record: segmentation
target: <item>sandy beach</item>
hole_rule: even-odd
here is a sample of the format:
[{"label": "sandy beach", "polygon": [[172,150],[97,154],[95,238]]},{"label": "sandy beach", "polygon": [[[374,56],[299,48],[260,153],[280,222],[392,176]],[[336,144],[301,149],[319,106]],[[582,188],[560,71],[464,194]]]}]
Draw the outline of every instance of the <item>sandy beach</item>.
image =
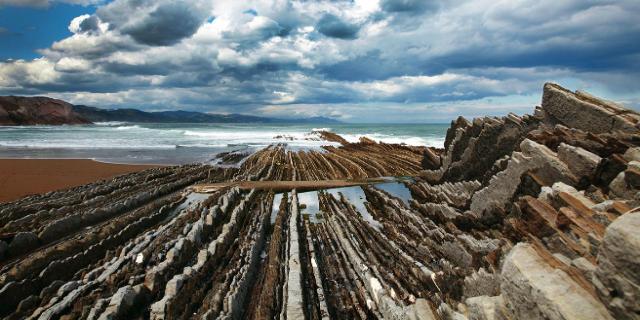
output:
[{"label": "sandy beach", "polygon": [[0,159],[0,203],[12,201],[28,195],[37,194],[77,186],[127,173],[143,170],[148,168],[159,167],[155,165],[136,165],[104,163],[86,159]]}]

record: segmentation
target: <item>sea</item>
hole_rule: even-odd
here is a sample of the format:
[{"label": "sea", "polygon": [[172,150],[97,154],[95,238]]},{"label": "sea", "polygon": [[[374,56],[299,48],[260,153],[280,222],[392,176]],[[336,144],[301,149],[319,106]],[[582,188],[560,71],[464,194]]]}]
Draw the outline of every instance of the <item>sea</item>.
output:
[{"label": "sea", "polygon": [[318,132],[323,130],[337,133],[350,142],[355,142],[364,137],[380,142],[422,146],[443,147],[448,124],[332,124],[327,127],[309,124],[197,124],[104,122],[90,125],[34,126],[8,126],[0,127],[0,158],[92,159],[103,162],[135,164],[168,164],[213,163],[216,155],[222,152],[253,152],[272,144],[283,144],[292,149],[316,149],[321,150],[321,146],[335,144],[319,140]]}]

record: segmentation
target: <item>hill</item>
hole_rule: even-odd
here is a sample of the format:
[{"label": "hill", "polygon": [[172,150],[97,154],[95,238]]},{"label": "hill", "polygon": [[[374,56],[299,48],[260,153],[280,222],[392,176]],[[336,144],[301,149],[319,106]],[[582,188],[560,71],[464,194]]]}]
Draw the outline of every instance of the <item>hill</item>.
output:
[{"label": "hill", "polygon": [[73,105],[61,100],[43,97],[0,96],[0,125],[50,125],[73,124],[89,124],[91,122],[73,110]]},{"label": "hill", "polygon": [[81,105],[77,105],[73,107],[77,113],[94,122],[119,121],[150,123],[340,123],[337,120],[324,117],[301,118],[295,119],[286,119],[265,117],[237,114],[211,114],[199,112],[178,110],[174,111],[147,112],[136,109],[103,109]]},{"label": "hill", "polygon": [[312,123],[325,124],[340,123],[340,121],[325,117],[295,118],[276,118],[239,114],[213,114],[191,111],[178,110],[174,111],[148,112],[132,108],[116,109],[105,109],[83,105],[73,105],[64,101],[47,97],[0,96],[0,125],[52,125],[75,124],[90,124],[94,122],[119,121],[147,123]]}]

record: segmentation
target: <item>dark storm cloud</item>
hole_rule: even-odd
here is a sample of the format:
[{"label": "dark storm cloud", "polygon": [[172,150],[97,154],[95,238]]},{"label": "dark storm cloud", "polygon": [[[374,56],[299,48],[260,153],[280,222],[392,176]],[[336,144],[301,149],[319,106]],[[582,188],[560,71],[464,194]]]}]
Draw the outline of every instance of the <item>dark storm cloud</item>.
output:
[{"label": "dark storm cloud", "polygon": [[254,9],[249,9],[244,11],[243,12],[243,13],[248,14],[255,16],[259,15],[258,14],[256,10]]},{"label": "dark storm cloud", "polygon": [[358,25],[350,23],[344,21],[338,17],[332,14],[324,14],[320,20],[317,23],[316,27],[320,33],[324,34],[325,36],[342,39],[355,39],[360,28]]},{"label": "dark storm cloud", "polygon": [[8,6],[34,7],[35,8],[44,8],[48,6],[50,1],[46,0],[0,0],[0,7],[7,5]]},{"label": "dark storm cloud", "polygon": [[[439,74],[449,70],[475,68],[520,68],[543,67],[568,68],[580,72],[619,72],[640,67],[640,42],[629,39],[640,39],[640,25],[628,19],[621,19],[625,12],[639,11],[640,5],[628,1],[617,3],[609,1],[566,1],[551,7],[540,4],[532,5],[524,9],[515,7],[493,8],[483,16],[461,17],[454,28],[446,27],[447,33],[408,31],[395,24],[388,25],[386,31],[390,35],[406,33],[413,35],[400,42],[389,35],[389,43],[382,42],[369,52],[353,55],[349,59],[322,66],[318,68],[324,76],[333,79],[347,81],[364,81],[384,79],[401,75],[428,75]],[[386,10],[416,9],[411,1],[383,1],[382,6]],[[403,19],[408,24],[416,24],[425,18],[420,16]],[[429,41],[433,37],[442,39]],[[459,10],[455,7],[448,10]],[[544,14],[545,7],[549,12]]]},{"label": "dark storm cloud", "polygon": [[432,10],[437,9],[438,5],[437,1],[431,0],[382,0],[380,4],[383,10],[389,12],[401,12],[414,13],[416,14],[424,12],[428,10]]},{"label": "dark storm cloud", "polygon": [[422,73],[427,70],[416,67],[415,61],[394,59],[390,60],[381,56],[381,50],[376,49],[351,59],[318,68],[319,72],[328,78],[343,81],[366,81],[386,79],[390,77],[405,75],[413,75]]},{"label": "dark storm cloud", "polygon": [[535,97],[536,104],[542,83],[549,80],[568,81],[575,86],[589,84],[621,94],[629,101],[640,101],[627,95],[638,94],[637,82],[640,76],[640,41],[640,24],[636,23],[640,3],[634,0],[522,0],[517,2],[484,0],[468,1],[381,0],[377,6],[355,1],[312,1],[154,0],[115,0],[101,6],[93,15],[75,21],[69,28],[75,35],[55,42],[50,48],[41,51],[41,60],[0,62],[0,91],[31,94],[57,92],[85,97],[92,94],[113,104],[125,104],[135,101],[136,105],[158,107],[167,104],[185,104],[208,111],[240,110],[250,112],[265,106],[328,105],[336,106],[362,103],[413,106],[417,104],[467,102],[518,95]]},{"label": "dark storm cloud", "polygon": [[187,4],[183,2],[176,2],[162,5],[157,8],[146,17],[140,21],[124,28],[121,32],[132,36],[137,42],[148,45],[157,46],[166,46],[175,44],[185,38],[189,37],[195,33],[204,20],[201,14],[196,12]]},{"label": "dark storm cloud", "polygon": [[140,50],[142,46],[130,39],[122,38],[99,38],[100,40],[90,45],[79,44],[73,41],[67,42],[60,42],[54,43],[50,48],[40,51],[46,55],[51,55],[63,57],[68,56],[79,57],[90,60],[98,60],[115,53],[124,52],[130,52]]},{"label": "dark storm cloud", "polygon": [[[22,86],[24,90],[20,91],[25,94],[35,94],[45,92],[76,92],[81,91],[104,93],[115,92],[149,85],[148,81],[141,79],[135,79],[131,78],[123,81],[123,79],[114,74],[102,73],[98,74],[92,73],[68,73],[60,73],[60,77],[55,81],[40,83],[30,83],[29,86]],[[16,82],[25,84],[30,82],[30,73],[23,71],[12,73],[13,78]]]},{"label": "dark storm cloud", "polygon": [[94,15],[91,16],[83,20],[79,25],[79,31],[82,32],[91,32],[98,31],[99,29],[99,18]]}]

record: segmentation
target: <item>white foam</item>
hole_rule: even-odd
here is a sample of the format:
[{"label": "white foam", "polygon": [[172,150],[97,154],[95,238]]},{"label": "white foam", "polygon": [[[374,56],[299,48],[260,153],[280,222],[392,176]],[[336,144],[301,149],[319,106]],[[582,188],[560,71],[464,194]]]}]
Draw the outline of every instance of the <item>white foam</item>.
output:
[{"label": "white foam", "polygon": [[141,127],[138,125],[132,125],[128,126],[118,126],[113,129],[118,130],[127,130],[144,129],[148,129],[146,128]]},{"label": "white foam", "polygon": [[108,121],[104,122],[94,122],[94,125],[99,126],[107,126],[112,127],[117,126],[121,126],[125,124],[126,124],[126,122],[120,121]]},{"label": "white foam", "polygon": [[233,130],[222,130],[218,129],[214,131],[194,130],[186,130],[183,132],[184,136],[190,137],[199,141],[215,141],[220,144],[225,143],[232,145],[266,146],[270,144],[285,143],[294,146],[308,147],[334,144],[326,141],[320,141],[317,133],[312,133],[300,131],[265,131],[247,130],[243,131]]},{"label": "white foam", "polygon": [[[134,124],[123,122],[102,122],[94,126],[42,127],[8,127],[0,128],[0,147],[27,148],[112,149],[173,149],[177,147],[194,148],[221,148],[237,146],[257,147],[265,147],[272,144],[284,143],[291,147],[318,149],[322,146],[339,144],[321,140],[318,132],[334,130],[330,128],[312,128],[301,126],[269,126],[197,125],[193,127],[172,125]],[[369,131],[365,128],[347,130],[363,130],[345,134],[344,128],[334,131],[350,142],[357,142],[362,136],[378,142],[402,144],[414,146],[424,146],[443,147],[445,138],[436,134],[420,137],[416,136]]]},{"label": "white foam", "polygon": [[404,136],[397,136],[384,134],[374,133],[369,134],[342,134],[341,136],[349,142],[357,142],[363,137],[370,139],[374,141],[379,142],[393,144],[403,144],[411,146],[424,146],[442,148],[444,144],[445,137],[426,137]]}]

